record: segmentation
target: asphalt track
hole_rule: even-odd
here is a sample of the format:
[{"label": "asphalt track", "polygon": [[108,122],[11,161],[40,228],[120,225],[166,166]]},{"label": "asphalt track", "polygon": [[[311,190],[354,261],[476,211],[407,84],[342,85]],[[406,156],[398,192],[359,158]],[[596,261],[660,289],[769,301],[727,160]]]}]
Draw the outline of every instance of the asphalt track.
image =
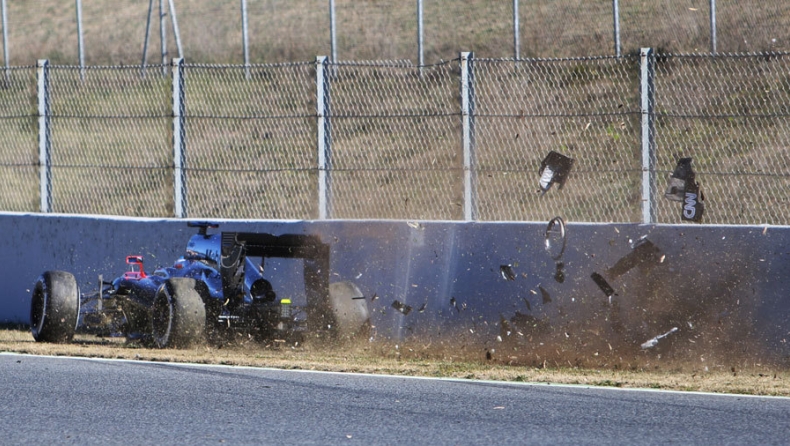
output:
[{"label": "asphalt track", "polygon": [[4,444],[335,444],[434,445],[471,444],[482,445],[531,444],[787,444],[790,440],[790,398],[781,398],[633,390],[465,380],[434,379],[130,361],[0,354],[0,442]]}]

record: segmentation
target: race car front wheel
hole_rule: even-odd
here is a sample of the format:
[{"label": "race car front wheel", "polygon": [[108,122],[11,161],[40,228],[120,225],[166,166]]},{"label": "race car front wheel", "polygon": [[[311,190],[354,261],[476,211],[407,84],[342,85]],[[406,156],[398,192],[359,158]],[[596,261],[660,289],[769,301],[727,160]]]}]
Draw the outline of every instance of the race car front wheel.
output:
[{"label": "race car front wheel", "polygon": [[46,342],[61,343],[70,342],[73,338],[78,320],[80,301],[79,292],[74,276],[68,272],[58,271],[46,271],[36,281],[31,301],[30,322],[32,335],[37,342]]},{"label": "race car front wheel", "polygon": [[178,348],[183,348],[205,342],[206,330],[206,314],[204,302],[195,288],[196,280],[185,278],[171,278],[160,287],[156,294],[152,310],[152,336],[157,346],[161,348],[173,347]]}]

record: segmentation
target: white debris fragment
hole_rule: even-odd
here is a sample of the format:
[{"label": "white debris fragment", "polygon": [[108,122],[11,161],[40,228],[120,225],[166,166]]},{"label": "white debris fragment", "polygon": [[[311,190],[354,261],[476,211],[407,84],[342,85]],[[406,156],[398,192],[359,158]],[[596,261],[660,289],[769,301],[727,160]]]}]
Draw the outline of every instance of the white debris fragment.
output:
[{"label": "white debris fragment", "polygon": [[674,327],[666,333],[657,336],[641,344],[641,349],[648,349],[656,346],[661,339],[666,337],[669,335],[678,331],[678,327]]},{"label": "white debris fragment", "polygon": [[553,180],[554,176],[554,172],[551,168],[547,166],[541,174],[541,177],[539,181],[540,187],[544,193],[549,190]]},{"label": "white debris fragment", "polygon": [[516,279],[516,275],[512,268],[513,264],[507,264],[505,265],[501,265],[500,268],[500,273],[503,278],[503,279],[511,281]]}]

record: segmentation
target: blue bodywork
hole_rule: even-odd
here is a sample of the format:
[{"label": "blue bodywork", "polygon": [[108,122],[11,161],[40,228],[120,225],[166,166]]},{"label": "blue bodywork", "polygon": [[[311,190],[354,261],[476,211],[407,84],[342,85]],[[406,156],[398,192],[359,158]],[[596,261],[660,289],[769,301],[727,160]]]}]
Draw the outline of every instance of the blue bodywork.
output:
[{"label": "blue bodywork", "polygon": [[[329,247],[314,236],[291,234],[277,236],[269,234],[229,232],[209,234],[208,229],[217,227],[216,223],[188,223],[199,231],[188,240],[185,255],[177,259],[172,266],[159,268],[149,275],[145,273],[142,256],[127,256],[126,261],[130,269],[110,282],[102,282],[100,292],[83,296],[78,330],[132,338],[144,338],[150,333],[152,308],[157,294],[169,278],[190,278],[195,280],[195,288],[204,302],[207,318],[207,326],[211,331],[247,330],[263,337],[306,329],[306,320],[326,318],[332,312],[327,312]],[[304,312],[292,310],[290,299],[278,300],[270,282],[263,277],[265,259],[272,258],[298,258],[303,260],[305,285]],[[331,324],[330,320],[320,324]]]}]

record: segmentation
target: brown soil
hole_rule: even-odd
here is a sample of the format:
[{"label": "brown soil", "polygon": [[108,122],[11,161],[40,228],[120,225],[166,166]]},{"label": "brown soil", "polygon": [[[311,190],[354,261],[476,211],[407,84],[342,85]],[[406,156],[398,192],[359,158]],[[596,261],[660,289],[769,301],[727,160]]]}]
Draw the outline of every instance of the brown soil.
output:
[{"label": "brown soil", "polygon": [[665,365],[629,370],[591,369],[552,364],[548,361],[538,366],[510,365],[507,358],[471,359],[462,355],[453,355],[425,346],[411,346],[385,342],[317,346],[276,343],[266,345],[242,339],[222,346],[206,346],[182,350],[162,350],[145,348],[136,343],[129,343],[122,339],[78,335],[70,344],[50,344],[36,343],[28,331],[21,329],[2,329],[0,333],[0,351],[40,355],[89,357],[164,362],[182,362],[291,369],[488,380],[656,389],[778,396],[790,396],[790,374],[785,370],[776,370],[767,365],[754,364],[746,369],[712,369],[688,370]]}]

